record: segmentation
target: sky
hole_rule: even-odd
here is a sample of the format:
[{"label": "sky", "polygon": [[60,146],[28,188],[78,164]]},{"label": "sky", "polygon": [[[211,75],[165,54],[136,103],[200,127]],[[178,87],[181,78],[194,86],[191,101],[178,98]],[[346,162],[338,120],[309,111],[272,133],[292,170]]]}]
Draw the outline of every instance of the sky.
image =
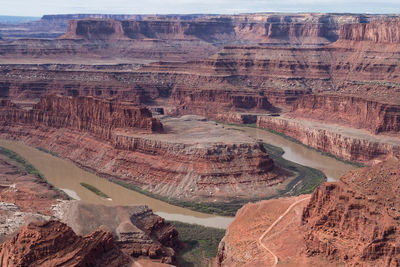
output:
[{"label": "sky", "polygon": [[0,15],[23,16],[41,16],[45,14],[71,14],[82,13],[123,14],[191,14],[195,13],[214,14],[231,14],[261,12],[319,12],[342,13],[400,13],[400,0],[179,0],[39,0],[0,0]]}]

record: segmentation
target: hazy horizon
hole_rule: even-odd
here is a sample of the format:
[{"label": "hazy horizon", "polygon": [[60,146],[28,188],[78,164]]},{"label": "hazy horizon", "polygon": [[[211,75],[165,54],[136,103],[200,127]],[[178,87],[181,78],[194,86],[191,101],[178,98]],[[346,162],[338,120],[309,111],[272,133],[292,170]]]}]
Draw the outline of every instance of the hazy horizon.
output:
[{"label": "hazy horizon", "polygon": [[276,12],[285,13],[346,13],[395,14],[400,13],[400,4],[399,0],[370,1],[364,0],[347,1],[345,0],[337,0],[333,3],[329,0],[288,0],[284,2],[277,0],[205,0],[201,1],[189,0],[150,0],[139,2],[134,2],[126,0],[116,0],[112,2],[101,0],[89,0],[85,1],[77,0],[64,1],[58,0],[44,0],[37,4],[37,1],[25,0],[3,1],[1,16],[22,16],[39,17],[49,14],[228,14],[251,13]]}]

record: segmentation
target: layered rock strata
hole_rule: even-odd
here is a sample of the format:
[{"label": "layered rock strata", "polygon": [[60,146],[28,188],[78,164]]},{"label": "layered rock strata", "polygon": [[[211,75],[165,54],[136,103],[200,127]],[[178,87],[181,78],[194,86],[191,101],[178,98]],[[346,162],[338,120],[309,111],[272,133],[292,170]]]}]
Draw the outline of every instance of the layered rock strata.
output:
[{"label": "layered rock strata", "polygon": [[399,158],[393,157],[384,162],[370,167],[351,171],[342,177],[339,182],[325,183],[316,189],[311,196],[302,196],[269,200],[247,204],[238,211],[234,220],[228,228],[219,246],[216,262],[219,266],[274,266],[276,261],[285,266],[391,266],[398,266],[400,261],[399,224],[400,212],[399,208],[400,172]]},{"label": "layered rock strata", "polygon": [[108,206],[85,203],[78,201],[71,201],[67,202],[62,202],[53,207],[57,218],[68,225],[79,235],[87,235],[102,227],[108,230],[112,235],[118,248],[126,254],[135,258],[142,257],[161,263],[175,263],[175,251],[179,249],[181,245],[178,239],[178,233],[174,227],[170,224],[165,222],[164,219],[156,215],[146,206]]},{"label": "layered rock strata", "polygon": [[[236,16],[230,20],[225,17],[201,18],[191,21],[159,20],[150,19],[141,21],[77,20],[71,32],[82,40],[60,40],[56,42],[71,42],[86,49],[85,42],[91,39],[95,42],[107,39],[121,47],[128,42],[126,38],[139,42],[157,42],[194,42],[207,43],[215,48],[212,40],[204,40],[201,30],[188,30],[203,28],[213,38],[220,38],[224,42],[240,39],[245,43],[227,45],[212,57],[199,59],[196,52],[189,62],[159,62],[128,70],[117,66],[102,66],[100,71],[95,69],[79,71],[79,65],[53,70],[54,66],[42,65],[3,65],[0,74],[1,95],[24,100],[40,97],[43,93],[56,92],[71,96],[94,95],[98,97],[129,100],[137,104],[147,104],[163,108],[169,115],[198,114],[209,118],[237,123],[254,121],[254,116],[249,120],[240,114],[261,114],[288,111],[292,118],[311,118],[319,121],[369,130],[373,133],[399,135],[399,104],[400,99],[399,50],[397,34],[399,19],[395,16],[334,16],[317,14],[311,15],[260,15]],[[339,40],[323,47],[295,46],[296,39],[315,38],[320,35],[325,37],[335,35]],[[159,56],[167,50],[156,45],[150,50]],[[109,30],[105,37],[95,34],[103,26]],[[191,56],[176,49],[172,54]],[[371,151],[370,145],[362,141],[358,142],[370,147],[361,150]],[[375,157],[370,155],[359,161],[367,161]],[[77,36],[78,23],[81,29],[82,36]],[[75,54],[68,46],[63,49]],[[339,155],[332,146],[332,154]],[[231,32],[229,24],[236,25]],[[120,54],[109,47],[116,56]],[[349,136],[356,141],[358,136]],[[387,152],[391,149],[377,149]],[[53,48],[44,51],[54,52]]]},{"label": "layered rock strata", "polygon": [[352,171],[341,178],[339,183],[326,183],[317,188],[305,210],[302,218],[303,224],[307,227],[306,234],[307,256],[322,255],[332,260],[339,260],[345,262],[349,266],[398,266],[400,262],[400,245],[399,241],[400,229],[400,198],[400,176],[399,161],[396,157],[387,162],[368,168]]},{"label": "layered rock strata", "polygon": [[[43,99],[31,110],[24,110],[13,107],[10,102],[4,101],[0,117],[2,118],[1,137],[18,140],[54,151],[67,158],[108,178],[113,177],[124,182],[137,185],[147,190],[164,196],[204,200],[257,197],[268,195],[272,186],[282,183],[288,175],[276,168],[264,149],[263,144],[238,132],[233,132],[198,117],[184,117],[180,119],[164,118],[165,133],[149,134],[143,131],[162,124],[159,121],[147,116],[141,117],[140,108],[126,109],[130,112],[120,112],[115,108],[111,113],[110,109],[101,110],[105,102],[88,98],[69,98],[52,97]],[[66,102],[71,104],[83,101],[87,106],[58,104]],[[118,113],[119,118],[113,116]],[[72,114],[68,113],[69,108]],[[52,112],[57,107],[57,111]]]},{"label": "layered rock strata", "polygon": [[5,156],[0,154],[0,242],[6,239],[21,227],[30,222],[45,220],[49,220],[53,215],[52,206],[57,204],[61,200],[68,200],[67,195],[61,191],[55,190],[41,178],[35,175],[27,173],[21,165]]},{"label": "layered rock strata", "polygon": [[[171,263],[175,262],[175,250],[179,249],[178,233],[172,225],[165,222],[163,218],[156,215],[146,206],[107,206],[83,203],[70,200],[64,192],[53,187],[46,183],[44,179],[26,172],[21,165],[5,156],[0,155],[0,243],[13,238],[18,230],[31,222],[40,222],[52,220],[59,220],[65,223],[79,235],[90,235],[95,239],[105,235],[105,232],[97,231],[100,227],[106,227],[108,232],[106,238],[120,249],[107,253],[111,256],[118,256],[121,250],[129,256],[140,257],[158,262]],[[7,259],[7,254],[2,254],[0,262],[5,266],[24,266],[24,263],[18,260],[21,252],[18,242],[11,241],[4,248],[7,253],[16,253],[14,258]],[[55,257],[68,257],[68,251],[63,255],[61,250],[53,252],[57,255],[41,255],[45,258],[36,259],[40,262],[46,261],[47,266],[52,266]],[[32,246],[30,252],[37,255],[43,252],[41,246]],[[41,239],[44,235],[36,240],[40,244],[51,241]],[[79,255],[89,253],[83,248]],[[82,243],[82,238],[76,241]],[[60,235],[57,242],[61,242]],[[8,251],[12,246],[14,250]],[[88,246],[92,245],[90,240]]]},{"label": "layered rock strata", "polygon": [[74,266],[128,266],[131,262],[129,257],[120,251],[114,242],[111,233],[102,230],[98,230],[84,237],[78,236],[73,232],[71,228],[64,224],[56,221],[48,221],[50,222],[32,223],[21,229],[17,235],[12,239],[0,245],[0,261],[2,266],[59,266],[63,265]]},{"label": "layered rock strata", "polygon": [[24,124],[39,125],[56,128],[68,128],[76,130],[88,132],[102,139],[110,139],[112,130],[119,128],[126,128],[135,131],[150,133],[163,131],[162,125],[159,120],[152,118],[152,114],[147,108],[134,106],[129,104],[118,103],[87,97],[64,97],[52,95],[44,97],[30,110],[24,110],[16,108],[10,101],[4,100],[0,103],[2,106],[2,113],[0,119],[3,125]]},{"label": "layered rock strata", "polygon": [[340,158],[352,161],[369,164],[384,160],[387,156],[392,154],[396,155],[400,155],[400,141],[397,137],[383,136],[378,136],[370,134],[364,131],[332,124],[329,125],[318,122],[307,121],[307,120],[292,119],[285,117],[260,116],[257,120],[257,127],[264,128],[282,133],[297,140],[306,145],[331,154]]},{"label": "layered rock strata", "polygon": [[373,21],[369,23],[349,24],[345,24],[341,26],[339,40],[364,41],[368,41],[376,43],[400,43],[400,32],[395,28],[398,28],[400,21],[398,18],[389,18],[385,20]]},{"label": "layered rock strata", "polygon": [[382,103],[353,96],[329,95],[305,95],[307,96],[300,97],[293,105],[290,115],[294,117],[304,117],[310,119],[316,119],[325,122],[329,122],[346,125],[356,128],[366,129],[374,134],[383,133],[389,133],[398,134],[400,131],[400,105],[394,105]]}]

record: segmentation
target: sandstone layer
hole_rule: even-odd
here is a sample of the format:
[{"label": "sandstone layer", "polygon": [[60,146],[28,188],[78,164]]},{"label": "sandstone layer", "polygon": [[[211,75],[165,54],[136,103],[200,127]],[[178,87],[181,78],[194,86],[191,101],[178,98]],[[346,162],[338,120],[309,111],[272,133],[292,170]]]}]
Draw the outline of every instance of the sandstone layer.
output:
[{"label": "sandstone layer", "polygon": [[396,266],[400,265],[399,220],[400,216],[399,203],[400,182],[399,161],[396,157],[388,161],[369,168],[353,171],[342,177],[339,183],[325,183],[315,191],[303,214],[302,221],[307,228],[306,233],[307,255],[322,255],[332,260],[340,260],[351,266]]},{"label": "sandstone layer", "polygon": [[128,128],[132,131],[145,132],[145,133],[162,132],[162,125],[159,120],[152,118],[151,112],[147,109],[143,107],[137,107],[130,104],[118,103],[114,103],[109,101],[96,99],[89,97],[63,97],[52,95],[42,98],[31,110],[17,109],[10,101],[4,100],[1,104],[3,108],[1,119],[3,125],[23,124],[40,125],[56,128],[69,128],[81,131],[89,132],[98,137],[104,139],[110,139],[112,131],[118,128]]},{"label": "sandstone layer", "polygon": [[[284,116],[277,117],[269,116],[259,116],[257,120],[257,127],[264,128],[282,133],[297,140],[306,145],[331,154],[337,157],[347,160],[366,164],[370,164],[385,160],[388,155],[400,155],[400,139],[396,137],[382,135],[378,136],[364,131],[335,124],[325,124],[318,121],[312,121],[304,119],[294,118],[288,118]],[[330,115],[324,115],[325,117]]]},{"label": "sandstone layer", "polygon": [[400,105],[389,104],[381,103],[371,100],[364,99],[360,97],[340,95],[307,95],[299,98],[293,105],[290,115],[294,117],[304,117],[310,119],[314,119],[325,122],[331,122],[357,128],[366,129],[375,134],[382,133],[389,133],[398,134],[400,131]]},{"label": "sandstone layer", "polygon": [[247,204],[239,210],[233,222],[228,228],[225,236],[220,244],[216,262],[221,266],[275,266],[275,256],[280,266],[398,266],[400,258],[399,241],[399,218],[400,214],[399,205],[399,160],[393,157],[388,160],[373,166],[352,171],[342,177],[339,182],[325,183],[316,189],[311,197],[306,195],[295,197],[270,200]]},{"label": "sandstone layer", "polygon": [[84,237],[78,236],[73,232],[71,228],[64,224],[56,221],[48,221],[50,222],[32,223],[21,229],[17,235],[11,240],[7,241],[0,246],[0,260],[2,266],[102,266],[127,266],[131,263],[129,257],[120,251],[114,242],[111,234],[102,230],[97,231]]},{"label": "sandstone layer", "polygon": [[[94,237],[87,240],[87,246],[106,246],[111,243],[119,248],[107,253],[106,257],[116,257],[120,254],[119,250],[123,251],[127,256],[137,257],[161,263],[175,263],[175,250],[179,249],[178,233],[172,225],[165,222],[163,218],[156,215],[146,206],[107,206],[82,203],[78,201],[69,200],[65,193],[47,184],[43,178],[27,173],[20,164],[1,154],[0,159],[0,243],[8,239],[10,244],[5,248],[6,253],[17,253],[8,260],[7,254],[2,254],[1,262],[5,266],[25,266],[24,259],[28,260],[25,256],[21,258],[21,248],[13,238],[18,230],[31,222],[42,222],[52,220],[60,220],[68,225],[68,230],[64,238],[70,238],[70,228],[79,235],[88,235]],[[41,256],[31,264],[39,265],[46,261],[47,266],[55,266],[53,260],[62,256],[66,262],[69,255],[69,248],[63,247],[46,255],[39,254],[46,248],[32,246],[29,253]],[[85,241],[77,236],[76,244],[72,247],[78,254],[88,258],[83,260],[94,262],[92,252],[85,250],[85,246],[74,246]],[[51,242],[42,235],[33,240],[39,244],[45,244]],[[100,252],[94,251],[94,257],[101,257]],[[57,242],[61,242],[62,236],[57,236]],[[96,231],[102,227],[110,234],[103,231]],[[14,244],[16,250],[8,251]],[[65,255],[62,254],[62,250],[66,250]],[[71,264],[69,260],[65,265]],[[63,236],[63,230],[59,233]],[[102,245],[103,240],[107,243]],[[93,238],[96,242],[92,243]]]},{"label": "sandstone layer", "polygon": [[21,227],[30,222],[45,220],[49,220],[53,214],[52,206],[57,204],[61,200],[68,200],[67,195],[61,191],[57,191],[49,185],[41,178],[35,175],[27,173],[25,169],[18,163],[1,154],[0,159],[0,242],[6,239]]},{"label": "sandstone layer", "polygon": [[61,156],[72,160],[80,165],[108,178],[112,177],[130,184],[137,185],[146,190],[169,197],[205,200],[260,197],[268,195],[285,185],[279,185],[288,177],[285,172],[277,168],[267,154],[262,143],[239,132],[234,132],[200,118],[187,116],[179,119],[163,118],[164,132],[148,134],[155,128],[161,129],[160,121],[151,117],[147,110],[132,108],[117,109],[121,105],[110,106],[110,102],[89,98],[51,97],[44,98],[31,110],[26,110],[15,107],[8,101],[4,101],[0,117],[2,118],[1,137],[18,140],[56,152]]},{"label": "sandstone layer", "polygon": [[153,214],[152,210],[145,206],[108,206],[86,203],[79,201],[63,201],[52,207],[57,218],[71,227],[73,231],[79,235],[87,235],[95,231],[99,228],[105,229],[111,233],[114,238],[115,245],[127,255],[134,257],[136,259],[141,258],[150,260],[156,263],[163,263],[172,264],[176,262],[175,255],[176,251],[179,250],[181,245],[178,239],[178,233],[173,226],[157,215]]},{"label": "sandstone layer", "polygon": [[[400,21],[397,16],[305,14],[250,14],[233,16],[207,16],[182,19],[149,18],[114,18],[110,17],[87,19],[74,18],[65,39],[46,41],[43,49],[35,50],[40,44],[30,49],[28,44],[19,52],[14,51],[18,45],[4,46],[3,56],[13,58],[21,53],[45,59],[49,53],[79,55],[79,48],[89,59],[97,53],[116,59],[112,65],[81,65],[78,60],[73,64],[61,66],[54,64],[0,64],[0,96],[13,98],[23,104],[46,93],[56,93],[72,96],[92,96],[131,101],[136,104],[150,105],[156,109],[162,109],[169,115],[197,114],[213,119],[237,123],[254,123],[258,115],[288,112],[287,117],[313,119],[327,124],[364,129],[374,134],[373,139],[387,140],[386,134],[398,138],[399,129],[400,91],[398,29]],[[340,148],[336,145],[318,144],[324,136],[312,134],[316,129],[301,132],[300,136],[310,136],[308,143],[334,155],[363,162],[376,161],[393,151],[391,143],[372,144],[356,135],[347,136],[352,140],[343,141],[342,136],[329,134],[329,142],[340,144],[347,143],[346,148]],[[119,64],[118,56],[127,57],[141,60],[145,57],[160,62],[147,62]],[[349,155],[358,152],[367,152],[367,156]],[[193,45],[208,52],[200,53]],[[348,143],[359,143],[354,146]]]}]

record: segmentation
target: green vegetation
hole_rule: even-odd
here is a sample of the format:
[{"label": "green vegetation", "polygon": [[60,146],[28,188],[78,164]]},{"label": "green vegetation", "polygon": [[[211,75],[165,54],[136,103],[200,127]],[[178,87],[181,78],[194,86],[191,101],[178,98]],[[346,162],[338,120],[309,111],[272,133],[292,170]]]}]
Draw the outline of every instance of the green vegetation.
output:
[{"label": "green vegetation", "polygon": [[268,144],[264,144],[267,152],[279,167],[283,168],[297,176],[287,185],[286,189],[279,192],[278,194],[263,198],[255,199],[243,199],[226,202],[209,203],[185,201],[164,197],[144,190],[134,185],[117,180],[110,180],[113,182],[124,187],[138,192],[145,195],[168,203],[172,205],[178,206],[205,213],[214,214],[224,216],[234,216],[238,210],[246,203],[279,197],[312,193],[317,186],[326,181],[326,177],[323,172],[316,169],[304,166],[287,160],[282,157],[284,152],[281,148]]},{"label": "green vegetation", "polygon": [[179,233],[179,239],[184,242],[184,248],[177,254],[177,259],[179,266],[186,267],[208,267],[217,254],[218,246],[225,233],[225,230],[216,228],[206,227],[194,224],[190,224],[174,221],[169,221],[169,223],[173,224]]},{"label": "green vegetation", "polygon": [[206,203],[185,201],[164,197],[150,192],[142,189],[140,187],[117,180],[111,178],[111,182],[115,183],[128,189],[133,190],[142,194],[161,201],[168,203],[172,205],[190,209],[192,210],[210,214],[214,214],[224,216],[234,216],[237,210],[239,209],[245,204],[253,200],[241,200],[229,202],[211,203]]},{"label": "green vegetation", "polygon": [[291,161],[286,160],[282,156],[284,153],[283,149],[266,143],[263,144],[265,148],[270,157],[274,160],[275,164],[284,169],[288,170],[297,174],[296,178],[291,181],[287,186],[285,190],[281,192],[281,195],[296,195],[312,193],[318,185],[326,181],[326,177],[322,171],[316,169],[301,165]]},{"label": "green vegetation", "polygon": [[16,153],[3,147],[0,147],[0,154],[1,154],[22,165],[26,172],[35,176],[41,179],[47,183],[47,181],[44,176],[43,174],[42,174],[32,165],[19,155]]},{"label": "green vegetation", "polygon": [[327,152],[322,151],[306,145],[302,143],[296,139],[292,137],[286,135],[282,133],[269,129],[262,128],[258,128],[258,129],[267,131],[274,134],[278,135],[290,141],[298,144],[307,148],[308,149],[316,151],[322,154],[322,155],[330,157],[338,161],[355,166],[356,167],[364,167],[364,165],[360,163],[346,160],[339,158],[332,154]]},{"label": "green vegetation", "polygon": [[[282,157],[284,153],[283,149],[269,144],[264,144],[267,152],[278,166],[292,173],[297,176],[286,186],[285,190],[281,190],[278,194],[263,198],[257,199],[242,199],[229,202],[207,203],[184,201],[161,196],[142,189],[137,186],[113,179],[111,181],[126,188],[133,190],[145,195],[168,203],[172,205],[178,206],[205,213],[214,214],[224,216],[234,216],[238,210],[246,203],[251,202],[285,196],[298,195],[312,193],[317,186],[326,181],[326,177],[322,171],[295,163],[287,160]],[[282,136],[296,143],[301,144],[298,140],[277,132],[269,131]],[[222,123],[226,125],[242,126],[244,125]],[[256,124],[251,124],[246,127],[256,127]]]},{"label": "green vegetation", "polygon": [[46,183],[49,187],[50,189],[58,191],[63,191],[55,187],[47,181],[44,175],[31,164],[22,157],[16,153],[10,150],[3,147],[0,147],[0,154],[5,156],[18,163],[23,167],[26,172],[35,176],[39,178],[38,183]]},{"label": "green vegetation", "polygon": [[60,158],[59,154],[57,152],[51,151],[41,147],[36,147],[37,149],[41,151],[49,154],[56,157]]},{"label": "green vegetation", "polygon": [[95,187],[89,184],[81,182],[80,185],[91,191],[97,195],[104,198],[109,198],[109,196]]},{"label": "green vegetation", "polygon": [[234,126],[243,127],[248,127],[255,128],[269,132],[280,136],[290,141],[300,145],[307,148],[308,149],[316,151],[320,153],[325,156],[327,156],[344,163],[352,165],[356,167],[363,167],[366,165],[360,164],[362,163],[350,161],[339,158],[332,154],[327,152],[322,151],[312,147],[306,145],[302,143],[298,140],[292,137],[280,132],[265,128],[260,128],[255,125],[257,124],[247,124],[243,125],[239,124],[228,123],[217,121],[216,122],[221,124]]}]

